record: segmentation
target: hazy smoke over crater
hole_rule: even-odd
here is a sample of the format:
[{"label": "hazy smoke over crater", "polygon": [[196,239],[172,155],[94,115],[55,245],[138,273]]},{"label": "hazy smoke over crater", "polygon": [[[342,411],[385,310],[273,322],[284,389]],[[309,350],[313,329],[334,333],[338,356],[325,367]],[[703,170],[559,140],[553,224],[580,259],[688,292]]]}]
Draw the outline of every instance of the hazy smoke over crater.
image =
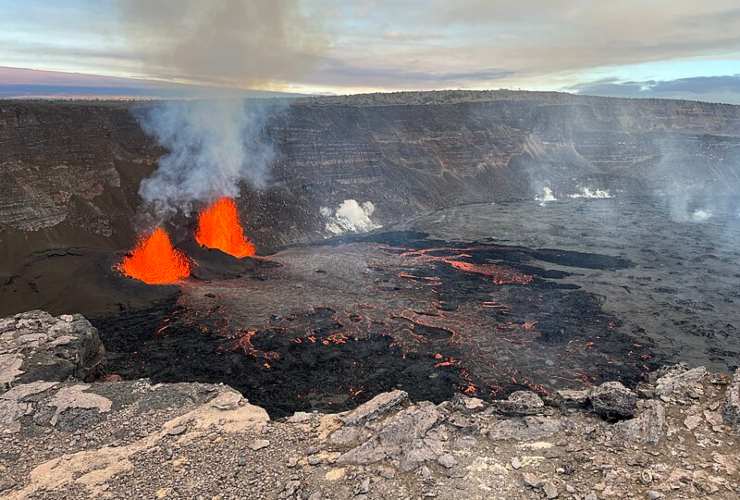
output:
[{"label": "hazy smoke over crater", "polygon": [[274,106],[243,100],[241,90],[253,85],[276,84],[297,79],[312,68],[326,44],[315,23],[302,13],[297,0],[218,0],[207,2],[195,0],[127,0],[120,3],[124,33],[130,45],[139,53],[145,54],[142,71],[147,76],[178,80],[209,86],[195,89],[192,96],[201,99],[162,103],[140,110],[137,116],[144,130],[169,151],[160,159],[157,171],[140,185],[140,193],[149,208],[154,207],[157,217],[161,218],[179,209],[188,213],[195,202],[208,202],[219,196],[238,196],[243,181],[256,189],[265,188],[273,149],[264,131],[267,112],[275,112]]},{"label": "hazy smoke over crater", "polygon": [[298,80],[313,68],[327,46],[327,39],[319,28],[320,24],[303,13],[297,0],[214,0],[210,1],[190,0],[120,0],[122,27],[128,43],[137,54],[144,54],[142,72],[150,77],[170,78],[210,85],[222,85],[243,88],[256,85]]},{"label": "hazy smoke over crater", "polygon": [[145,109],[137,114],[143,129],[169,151],[159,161],[158,167],[152,176],[144,180],[140,187],[140,194],[144,200],[152,205],[161,216],[178,209],[189,212],[193,202],[208,202],[219,196],[238,196],[241,182],[245,182],[257,189],[265,187],[268,177],[268,168],[274,154],[272,146],[264,134],[264,122],[270,108],[263,105],[254,104],[248,105],[241,99],[216,99],[210,100],[167,102]]}]

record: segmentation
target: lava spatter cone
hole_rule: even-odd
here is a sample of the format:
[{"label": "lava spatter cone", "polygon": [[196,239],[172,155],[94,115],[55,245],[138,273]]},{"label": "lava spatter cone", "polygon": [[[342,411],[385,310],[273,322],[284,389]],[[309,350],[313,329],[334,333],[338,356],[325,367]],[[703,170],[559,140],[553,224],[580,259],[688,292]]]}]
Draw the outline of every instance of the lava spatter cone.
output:
[{"label": "lava spatter cone", "polygon": [[161,228],[157,228],[146,236],[141,237],[131,253],[123,258],[123,260],[115,267],[126,276],[140,280],[148,284],[170,284],[182,279],[186,278],[190,275],[191,263],[187,256],[174,247],[167,232]]},{"label": "lava spatter cone", "polygon": [[254,244],[245,236],[239,217],[236,204],[232,198],[221,197],[207,207],[200,211],[195,236],[197,243],[205,247],[220,250],[235,257],[240,258],[255,255],[256,251]]}]

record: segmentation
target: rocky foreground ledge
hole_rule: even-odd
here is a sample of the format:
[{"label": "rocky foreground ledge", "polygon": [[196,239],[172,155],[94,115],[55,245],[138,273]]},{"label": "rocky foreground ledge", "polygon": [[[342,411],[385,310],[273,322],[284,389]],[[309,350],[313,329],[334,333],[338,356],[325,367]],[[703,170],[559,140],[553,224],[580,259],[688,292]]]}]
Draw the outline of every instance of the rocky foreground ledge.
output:
[{"label": "rocky foreground ledge", "polygon": [[403,390],[382,394],[351,411],[340,414],[298,413],[282,421],[271,421],[267,413],[227,386],[191,383],[153,385],[146,380],[89,382],[100,378],[104,353],[95,329],[80,315],[54,317],[38,310],[0,320],[0,498],[158,498],[341,499],[422,498],[491,499],[568,498],[586,500],[606,498],[737,498],[740,494],[740,369],[733,377],[680,366],[663,369],[633,391],[613,381],[586,391],[561,391],[546,398],[524,391],[512,394],[507,400],[490,402],[462,396],[438,405],[411,401]]}]

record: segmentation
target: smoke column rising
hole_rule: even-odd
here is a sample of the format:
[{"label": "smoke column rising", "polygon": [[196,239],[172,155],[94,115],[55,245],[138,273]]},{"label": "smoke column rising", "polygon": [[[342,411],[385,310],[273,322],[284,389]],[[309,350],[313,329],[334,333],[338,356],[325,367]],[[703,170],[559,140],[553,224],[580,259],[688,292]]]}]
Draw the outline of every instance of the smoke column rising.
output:
[{"label": "smoke column rising", "polygon": [[238,197],[240,183],[245,182],[258,189],[265,187],[268,177],[268,168],[274,154],[271,142],[267,140],[263,132],[265,120],[270,107],[263,104],[252,103],[248,105],[243,99],[231,99],[166,102],[147,108],[140,112],[138,118],[146,133],[156,138],[169,152],[159,160],[159,166],[152,176],[142,182],[139,192],[144,201],[152,205],[160,216],[165,216],[179,209],[189,213],[193,202],[208,202],[220,196]]},{"label": "smoke column rising", "polygon": [[298,0],[215,0],[208,2],[197,0],[119,0],[122,33],[135,53],[145,55],[141,70],[145,76],[208,86],[208,100],[203,100],[202,88],[194,90],[192,97],[200,99],[161,103],[138,111],[137,116],[144,130],[169,151],[160,161],[157,171],[141,184],[140,193],[148,209],[154,207],[155,217],[161,220],[179,209],[187,213],[199,202],[209,202],[220,196],[237,197],[241,183],[245,182],[257,189],[265,188],[268,178],[268,168],[274,154],[272,146],[263,132],[267,114],[276,111],[275,106],[242,99],[249,88],[281,85],[296,80],[314,68],[327,44],[319,23],[304,13]]}]

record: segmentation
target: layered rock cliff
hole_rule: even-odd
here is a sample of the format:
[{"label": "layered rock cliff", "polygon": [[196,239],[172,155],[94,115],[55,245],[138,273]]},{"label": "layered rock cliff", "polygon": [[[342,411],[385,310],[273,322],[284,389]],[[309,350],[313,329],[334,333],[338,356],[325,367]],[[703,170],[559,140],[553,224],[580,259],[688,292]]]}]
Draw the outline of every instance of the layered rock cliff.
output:
[{"label": "layered rock cliff", "polygon": [[[546,185],[558,193],[575,192],[579,187],[592,186],[638,193],[673,185],[677,179],[695,184],[736,185],[740,176],[740,107],[684,101],[611,99],[551,93],[497,91],[493,92],[425,92],[303,99],[289,102],[269,118],[266,131],[276,150],[269,189],[258,193],[244,185],[240,206],[248,231],[263,252],[279,245],[320,238],[327,234],[327,215],[347,199],[373,203],[373,223],[385,224],[415,213],[465,203],[531,198]],[[32,252],[71,246],[117,249],[129,248],[134,238],[139,182],[155,170],[158,158],[166,152],[142,131],[131,109],[143,103],[40,102],[0,101],[0,257],[0,272],[9,273]]]}]

